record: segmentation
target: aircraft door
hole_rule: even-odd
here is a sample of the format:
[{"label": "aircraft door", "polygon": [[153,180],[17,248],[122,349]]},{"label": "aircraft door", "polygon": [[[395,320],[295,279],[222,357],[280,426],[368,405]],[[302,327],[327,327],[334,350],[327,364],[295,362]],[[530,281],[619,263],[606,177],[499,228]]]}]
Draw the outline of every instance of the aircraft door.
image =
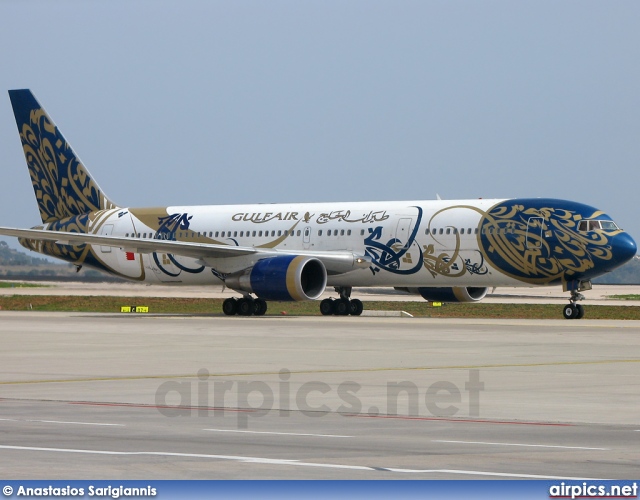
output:
[{"label": "aircraft door", "polygon": [[[113,232],[114,225],[112,224],[105,224],[101,229],[101,230],[100,234],[106,236],[111,236]],[[102,253],[111,253],[112,251],[112,247],[108,246],[101,246],[100,248]]]},{"label": "aircraft door", "polygon": [[532,217],[528,219],[527,232],[527,239],[526,237],[527,248],[530,249],[540,248],[542,245],[542,234],[544,226],[544,219],[540,217]]},{"label": "aircraft door", "polygon": [[411,232],[411,228],[412,220],[411,218],[401,218],[398,222],[396,229],[395,238],[400,241],[403,247],[407,246]]},{"label": "aircraft door", "polygon": [[309,249],[310,247],[311,232],[311,228],[312,227],[308,226],[304,228],[303,233],[303,248],[305,249]]},{"label": "aircraft door", "polygon": [[[116,268],[119,274],[134,279],[143,279],[144,273],[140,254],[120,248],[112,247],[112,252],[117,255]],[[134,234],[135,230],[131,216],[128,212],[124,211],[117,214],[117,219],[114,218],[114,233],[119,236],[125,236],[125,234]]]}]

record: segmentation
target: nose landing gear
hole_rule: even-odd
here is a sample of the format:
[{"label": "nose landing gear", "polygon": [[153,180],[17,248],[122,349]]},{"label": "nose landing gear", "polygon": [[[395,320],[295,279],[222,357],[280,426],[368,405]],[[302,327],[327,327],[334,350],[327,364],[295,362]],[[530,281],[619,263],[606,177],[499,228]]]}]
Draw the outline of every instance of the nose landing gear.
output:
[{"label": "nose landing gear", "polygon": [[563,315],[565,319],[579,319],[583,318],[585,311],[584,307],[580,304],[576,304],[572,302],[564,307],[563,310]]},{"label": "nose landing gear", "polygon": [[563,317],[566,319],[582,319],[585,313],[585,309],[581,304],[577,304],[577,302],[585,299],[584,295],[579,292],[592,289],[592,285],[590,281],[570,281],[563,284],[564,291],[571,291],[570,300],[569,304],[563,307]]}]

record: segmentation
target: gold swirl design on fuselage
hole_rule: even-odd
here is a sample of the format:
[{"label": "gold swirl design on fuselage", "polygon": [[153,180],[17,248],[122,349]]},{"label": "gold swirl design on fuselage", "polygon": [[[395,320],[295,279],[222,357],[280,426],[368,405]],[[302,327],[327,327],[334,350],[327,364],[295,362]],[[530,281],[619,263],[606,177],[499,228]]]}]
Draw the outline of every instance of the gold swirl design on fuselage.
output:
[{"label": "gold swirl design on fuselage", "polygon": [[[518,200],[501,202],[486,211],[472,205],[459,205],[445,208],[435,213],[431,218],[429,226],[435,217],[444,212],[456,209],[470,210],[480,215],[476,239],[482,256],[491,266],[507,276],[532,284],[547,284],[586,273],[595,268],[597,261],[611,261],[613,256],[610,240],[623,231],[617,230],[595,230],[584,232],[578,231],[578,225],[581,220],[595,219],[606,215],[602,211],[580,204],[575,204],[575,209],[551,206],[554,200],[544,200],[539,207],[526,206]],[[444,252],[438,255],[426,245],[424,256],[425,266],[432,275],[448,275],[461,246],[457,235],[453,255]],[[535,204],[537,200],[532,199],[530,204]]]},{"label": "gold swirl design on fuselage", "polygon": [[[465,260],[461,255],[461,238],[457,228],[448,225],[447,229],[451,229],[455,238],[455,242],[451,253],[446,251],[441,252],[436,255],[436,248],[434,244],[423,245],[423,261],[425,269],[435,278],[440,275],[445,277],[458,278],[463,276],[468,273],[473,274],[486,274],[487,270],[480,253],[480,262],[472,262],[470,258]],[[438,237],[432,233],[432,225],[435,218],[440,214],[450,209],[462,207],[451,207],[437,212],[430,218],[428,225],[428,233],[435,242],[442,245]]]},{"label": "gold swirl design on fuselage", "polygon": [[553,207],[527,208],[521,204],[515,203],[509,206],[497,206],[486,212],[476,209],[482,216],[478,238],[479,247],[485,252],[485,258],[504,273],[520,280],[538,284],[550,283],[562,279],[588,272],[595,267],[595,259],[609,261],[613,256],[609,239],[622,232],[618,230],[610,231],[601,230],[582,232],[578,231],[578,222],[584,219],[594,219],[604,215],[603,211],[595,210],[586,214],[562,208]]},{"label": "gold swirl design on fuselage", "polygon": [[[144,281],[145,273],[141,260],[140,262],[140,275],[135,277],[121,273],[103,261],[99,254],[93,250],[92,245],[83,243],[77,244],[63,244],[53,241],[28,239],[20,238],[19,241],[22,246],[31,250],[60,259],[64,260],[75,265],[85,265],[121,277],[137,281]],[[112,210],[103,210],[72,217],[50,223],[43,226],[39,226],[33,229],[44,229],[72,233],[99,234],[102,227],[116,211]]]}]

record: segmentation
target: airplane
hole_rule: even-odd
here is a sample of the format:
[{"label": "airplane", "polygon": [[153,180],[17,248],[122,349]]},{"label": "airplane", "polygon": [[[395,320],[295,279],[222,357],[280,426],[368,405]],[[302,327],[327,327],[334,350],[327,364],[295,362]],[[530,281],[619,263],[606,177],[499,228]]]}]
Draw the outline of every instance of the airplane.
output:
[{"label": "airplane", "polygon": [[354,287],[392,287],[438,302],[480,302],[493,287],[560,286],[571,295],[562,313],[565,319],[583,318],[582,291],[592,289],[591,280],[620,266],[637,254],[637,244],[605,212],[585,204],[565,200],[540,198],[321,203],[305,203],[133,208],[117,205],[102,190],[29,89],[8,91],[43,224],[29,229],[0,227],[0,234],[17,237],[25,248],[81,266],[88,266],[132,281],[165,285],[222,285],[240,294],[222,302],[224,315],[259,316],[266,314],[268,301],[297,301],[318,299],[329,285],[339,296],[319,302],[321,315],[361,315],[363,302],[350,296]]}]

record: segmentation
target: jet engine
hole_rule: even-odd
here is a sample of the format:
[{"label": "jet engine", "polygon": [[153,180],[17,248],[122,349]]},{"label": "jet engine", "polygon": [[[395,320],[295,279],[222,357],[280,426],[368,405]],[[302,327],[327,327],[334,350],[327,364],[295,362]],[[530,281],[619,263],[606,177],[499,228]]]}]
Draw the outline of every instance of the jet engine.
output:
[{"label": "jet engine", "polygon": [[318,259],[311,257],[294,255],[273,257],[260,260],[252,267],[236,275],[227,277],[225,282],[228,287],[237,290],[255,294],[256,296],[265,300],[282,301],[299,301],[316,299],[324,292],[327,282],[327,274],[324,264]]}]

